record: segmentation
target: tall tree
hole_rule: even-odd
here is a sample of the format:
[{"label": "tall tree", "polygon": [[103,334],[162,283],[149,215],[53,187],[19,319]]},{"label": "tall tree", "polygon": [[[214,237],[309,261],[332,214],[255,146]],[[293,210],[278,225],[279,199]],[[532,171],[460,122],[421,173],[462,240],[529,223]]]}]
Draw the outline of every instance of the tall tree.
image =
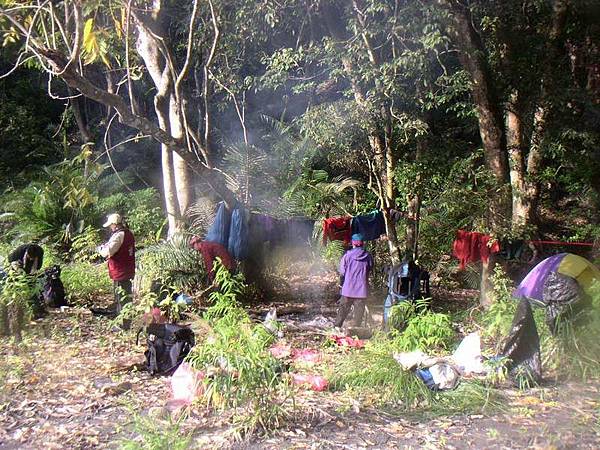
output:
[{"label": "tall tree", "polygon": [[[213,26],[204,28],[197,34],[196,25],[200,11],[198,2],[169,5],[169,18],[176,11],[182,12],[187,21],[183,35],[186,51],[182,54],[177,53],[179,43],[168,34],[166,6],[159,0],[149,2],[132,0],[120,3],[101,2],[87,3],[77,0],[70,2],[30,4],[30,2],[13,2],[3,1],[0,15],[21,47],[16,66],[33,57],[51,78],[60,78],[72,89],[114,111],[123,123],[161,142],[163,157],[164,188],[171,234],[181,227],[181,215],[190,203],[190,168],[194,171],[229,203],[236,202],[235,196],[227,187],[221,173],[212,166],[206,137],[210,137],[208,109],[204,111],[204,120],[192,120],[190,89],[187,83],[190,66],[197,63],[192,58],[198,58],[205,75],[202,81],[206,94],[208,82],[208,69],[217,46],[219,34],[217,15],[210,0],[202,11],[204,22]],[[131,89],[114,90],[100,74],[104,72],[116,72],[130,87],[133,70],[147,70],[155,86],[155,110],[157,121],[137,108]],[[142,62],[131,56],[131,44],[134,39]],[[111,23],[114,33],[110,32],[106,23]]]}]

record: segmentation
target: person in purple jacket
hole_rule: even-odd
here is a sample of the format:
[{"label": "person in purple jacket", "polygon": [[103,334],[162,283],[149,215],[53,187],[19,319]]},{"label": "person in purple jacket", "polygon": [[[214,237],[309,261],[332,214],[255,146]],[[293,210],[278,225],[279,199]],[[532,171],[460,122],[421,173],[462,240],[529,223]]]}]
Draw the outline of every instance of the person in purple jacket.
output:
[{"label": "person in purple jacket", "polygon": [[341,293],[340,306],[335,323],[335,327],[341,327],[353,304],[354,310],[353,326],[360,327],[365,309],[365,302],[368,295],[368,276],[373,267],[373,258],[363,247],[363,236],[360,234],[354,234],[351,239],[353,248],[345,253],[340,261],[339,272],[343,279]]}]

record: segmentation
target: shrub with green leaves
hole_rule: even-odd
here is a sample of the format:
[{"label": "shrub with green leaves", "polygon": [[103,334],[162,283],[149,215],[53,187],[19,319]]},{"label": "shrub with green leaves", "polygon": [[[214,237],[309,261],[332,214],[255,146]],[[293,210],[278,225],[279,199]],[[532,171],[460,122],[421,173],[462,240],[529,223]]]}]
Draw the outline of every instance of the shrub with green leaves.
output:
[{"label": "shrub with green leaves", "polygon": [[126,219],[126,223],[136,238],[138,244],[156,243],[160,238],[165,222],[165,217],[162,210],[160,196],[157,190],[153,188],[149,188],[128,192],[120,192],[109,196],[100,200],[97,206],[98,210],[103,214],[107,214],[115,212],[122,214]]},{"label": "shrub with green leaves", "polygon": [[544,310],[535,311],[536,324],[540,333],[543,365],[560,376],[583,378],[597,378],[600,371],[600,279],[593,284],[592,293],[589,305],[575,316],[558,321],[556,334],[552,335],[545,323],[546,319]]},{"label": "shrub with green leaves", "polygon": [[162,287],[167,287],[177,292],[184,292],[189,293],[206,281],[206,274],[203,261],[200,252],[191,248],[188,244],[188,237],[182,234],[176,234],[168,241],[156,244],[139,251],[136,255],[137,264],[136,275],[136,282],[140,296],[151,291],[157,283]]},{"label": "shrub with green leaves", "polygon": [[285,415],[284,403],[289,394],[281,374],[283,369],[280,362],[270,354],[269,348],[275,337],[261,324],[254,324],[246,312],[240,305],[238,299],[246,288],[242,275],[232,275],[217,261],[215,281],[219,289],[209,296],[213,304],[202,316],[211,329],[205,340],[194,348],[188,357],[189,362],[197,369],[205,372],[203,402],[216,409],[236,408],[235,426],[240,434],[256,431],[264,431],[278,426]]},{"label": "shrub with green leaves", "polygon": [[79,262],[91,262],[97,260],[99,255],[96,249],[101,242],[101,238],[98,229],[88,225],[82,232],[74,237],[71,245],[70,253],[74,261]]},{"label": "shrub with green leaves", "polygon": [[112,282],[109,277],[106,264],[93,264],[89,262],[78,262],[63,266],[61,274],[61,279],[64,285],[66,294],[70,303],[78,305],[89,305],[99,296],[110,294],[112,291]]},{"label": "shrub with green leaves", "polygon": [[186,415],[181,415],[179,419],[175,420],[171,418],[167,421],[161,421],[151,417],[145,417],[138,414],[132,410],[133,422],[133,431],[136,435],[136,439],[123,439],[118,442],[120,450],[186,450],[192,447],[192,437],[191,433],[183,433],[182,428]]},{"label": "shrub with green leaves", "polygon": [[22,331],[34,311],[36,305],[34,300],[40,293],[40,284],[36,278],[25,273],[20,267],[8,266],[5,270],[6,276],[0,284],[0,333],[6,335],[12,334],[17,342],[21,341]]},{"label": "shrub with green leaves", "polygon": [[104,169],[102,165],[90,161],[91,152],[87,148],[75,157],[44,168],[39,179],[32,182],[22,190],[15,191],[6,196],[3,208],[6,214],[2,215],[3,220],[11,224],[13,229],[11,232],[18,238],[25,241],[47,238],[55,245],[68,249],[74,237],[85,229],[86,225],[96,223],[98,216],[95,208],[98,198],[95,186]]},{"label": "shrub with green leaves", "polygon": [[455,337],[455,332],[452,327],[450,316],[446,314],[427,311],[410,318],[407,323],[406,329],[401,333],[396,333],[394,340],[394,344],[399,351],[407,351],[420,350],[426,353],[438,351],[441,349],[449,349]]}]

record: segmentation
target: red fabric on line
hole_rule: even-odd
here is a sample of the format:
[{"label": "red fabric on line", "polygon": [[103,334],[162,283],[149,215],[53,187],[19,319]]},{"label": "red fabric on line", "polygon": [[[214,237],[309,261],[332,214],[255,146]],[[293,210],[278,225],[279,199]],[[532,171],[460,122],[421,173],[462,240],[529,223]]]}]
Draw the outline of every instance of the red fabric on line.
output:
[{"label": "red fabric on line", "polygon": [[344,243],[349,244],[351,239],[351,217],[334,217],[323,220],[323,245],[327,245],[327,238],[331,241],[338,240],[344,241]]},{"label": "red fabric on line", "polygon": [[457,230],[456,238],[453,244],[453,254],[459,261],[459,265],[460,269],[464,269],[467,264],[481,261],[487,263],[491,254],[499,252],[500,247],[497,241],[490,245],[491,236],[476,232],[470,232],[463,230]]}]

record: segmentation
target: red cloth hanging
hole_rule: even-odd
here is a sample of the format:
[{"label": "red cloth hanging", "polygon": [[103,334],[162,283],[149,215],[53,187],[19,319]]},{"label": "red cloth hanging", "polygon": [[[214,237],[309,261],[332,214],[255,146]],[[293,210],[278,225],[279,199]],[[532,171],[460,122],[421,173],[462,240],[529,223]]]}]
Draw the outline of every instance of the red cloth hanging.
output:
[{"label": "red cloth hanging", "polygon": [[464,269],[467,264],[482,261],[487,264],[490,255],[499,252],[500,248],[498,241],[495,241],[490,245],[491,236],[476,232],[470,232],[463,230],[457,230],[456,238],[453,244],[453,255],[459,259],[459,268]]},{"label": "red cloth hanging", "polygon": [[327,238],[331,241],[338,240],[344,241],[344,243],[349,244],[351,239],[351,217],[334,217],[323,220],[323,245],[327,245]]}]

